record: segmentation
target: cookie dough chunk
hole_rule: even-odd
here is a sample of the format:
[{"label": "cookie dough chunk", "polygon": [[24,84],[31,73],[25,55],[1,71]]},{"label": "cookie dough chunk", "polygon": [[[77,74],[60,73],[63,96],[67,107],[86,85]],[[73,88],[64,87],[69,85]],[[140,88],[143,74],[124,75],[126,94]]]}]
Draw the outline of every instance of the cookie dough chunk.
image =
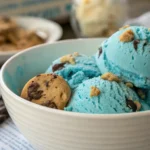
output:
[{"label": "cookie dough chunk", "polygon": [[21,94],[21,97],[30,101],[47,107],[58,109],[64,109],[69,100],[71,95],[71,91],[69,86],[65,80],[60,76],[53,74],[40,74],[29,80],[24,87]]},{"label": "cookie dough chunk", "polygon": [[91,88],[90,95],[91,97],[96,96],[98,96],[100,93],[100,91],[97,87],[93,86]]},{"label": "cookie dough chunk", "polygon": [[132,30],[128,30],[123,33],[122,34],[120,37],[120,41],[123,42],[129,42],[133,40],[134,38],[134,32]]},{"label": "cookie dough chunk", "polygon": [[104,74],[100,77],[104,80],[112,81],[119,82],[120,82],[120,80],[117,76],[110,72],[108,72]]}]

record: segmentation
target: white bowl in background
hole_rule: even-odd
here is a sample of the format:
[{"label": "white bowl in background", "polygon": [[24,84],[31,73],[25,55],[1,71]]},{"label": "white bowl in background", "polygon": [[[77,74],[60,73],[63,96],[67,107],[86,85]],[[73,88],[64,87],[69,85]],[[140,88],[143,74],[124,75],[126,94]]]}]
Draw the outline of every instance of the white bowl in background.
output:
[{"label": "white bowl in background", "polygon": [[58,110],[53,109],[41,106],[30,102],[19,97],[20,92],[25,83],[32,77],[40,73],[44,73],[53,60],[65,54],[74,52],[74,51],[90,55],[94,54],[101,43],[104,39],[84,39],[82,40],[76,40],[64,41],[52,44],[46,44],[39,46],[33,47],[28,50],[20,52],[11,58],[6,62],[2,68],[0,76],[0,80],[1,90],[7,109],[11,117],[23,135],[26,137],[36,150],[150,150],[150,111],[122,114],[88,114],[69,112]]},{"label": "white bowl in background", "polygon": [[[36,30],[41,31],[46,33],[48,36],[46,43],[52,43],[58,40],[62,37],[63,31],[60,25],[50,20],[48,20],[41,18],[34,17],[20,16],[15,16],[17,17],[12,17],[17,23],[18,24],[22,27],[27,28],[25,29]],[[10,57],[15,54],[19,52],[18,50],[13,50],[15,51],[10,50],[12,51],[0,51],[0,64],[1,64],[5,61]]]}]

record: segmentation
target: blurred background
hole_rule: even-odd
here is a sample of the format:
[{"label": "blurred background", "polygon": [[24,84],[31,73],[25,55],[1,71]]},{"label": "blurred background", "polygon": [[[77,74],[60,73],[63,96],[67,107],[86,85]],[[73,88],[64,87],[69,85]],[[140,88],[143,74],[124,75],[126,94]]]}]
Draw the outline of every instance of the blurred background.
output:
[{"label": "blurred background", "polygon": [[21,50],[37,45],[50,42],[51,43],[60,40],[80,38],[109,37],[120,28],[125,25],[142,25],[150,28],[150,12],[149,14],[150,6],[150,0],[10,0],[0,0],[0,67],[11,56],[15,54]]},{"label": "blurred background", "polygon": [[[149,14],[150,6],[150,0],[10,0],[0,0],[0,66],[11,56],[15,54],[21,50],[37,45],[50,42],[54,42],[58,40],[81,38],[106,37],[110,36],[120,28],[125,25],[141,25],[145,26],[150,27],[150,12]],[[16,18],[17,15],[20,18]]]},{"label": "blurred background", "polygon": [[[63,31],[63,35],[60,39],[67,39],[80,37],[86,37],[91,36],[89,37],[97,36],[95,37],[108,36],[111,34],[128,20],[132,18],[135,18],[149,11],[150,7],[150,0],[10,0],[0,0],[0,15],[11,16],[17,15],[22,16],[33,16],[40,17],[53,20],[57,22],[62,25]],[[95,34],[90,30],[98,30],[100,33]],[[107,33],[108,27],[109,26],[110,33]],[[73,23],[70,26],[70,21]],[[95,26],[98,29],[94,29]],[[93,31],[94,33],[98,31]]]}]

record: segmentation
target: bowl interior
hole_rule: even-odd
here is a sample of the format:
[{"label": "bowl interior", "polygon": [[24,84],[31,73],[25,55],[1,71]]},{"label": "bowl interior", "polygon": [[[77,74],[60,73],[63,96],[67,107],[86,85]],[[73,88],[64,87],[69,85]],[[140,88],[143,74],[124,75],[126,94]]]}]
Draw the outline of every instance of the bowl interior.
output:
[{"label": "bowl interior", "polygon": [[20,95],[20,93],[25,83],[31,78],[41,73],[44,73],[49,66],[51,65],[52,61],[58,58],[63,55],[75,52],[77,52],[85,54],[89,56],[91,56],[95,54],[98,48],[104,39],[99,38],[101,39],[82,39],[76,40],[62,41],[57,43],[51,44],[46,44],[39,46],[34,47],[29,49],[29,50],[21,52],[17,54],[8,60],[5,64],[2,69],[2,80],[11,91],[18,95]]}]

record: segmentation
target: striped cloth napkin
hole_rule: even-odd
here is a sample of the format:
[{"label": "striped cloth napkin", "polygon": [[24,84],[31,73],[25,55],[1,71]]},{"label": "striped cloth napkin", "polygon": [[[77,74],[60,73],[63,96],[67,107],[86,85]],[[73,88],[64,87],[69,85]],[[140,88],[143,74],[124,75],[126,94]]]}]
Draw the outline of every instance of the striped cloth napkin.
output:
[{"label": "striped cloth napkin", "polygon": [[9,116],[8,112],[7,111],[4,103],[2,99],[2,97],[0,97],[0,124],[4,122]]}]

